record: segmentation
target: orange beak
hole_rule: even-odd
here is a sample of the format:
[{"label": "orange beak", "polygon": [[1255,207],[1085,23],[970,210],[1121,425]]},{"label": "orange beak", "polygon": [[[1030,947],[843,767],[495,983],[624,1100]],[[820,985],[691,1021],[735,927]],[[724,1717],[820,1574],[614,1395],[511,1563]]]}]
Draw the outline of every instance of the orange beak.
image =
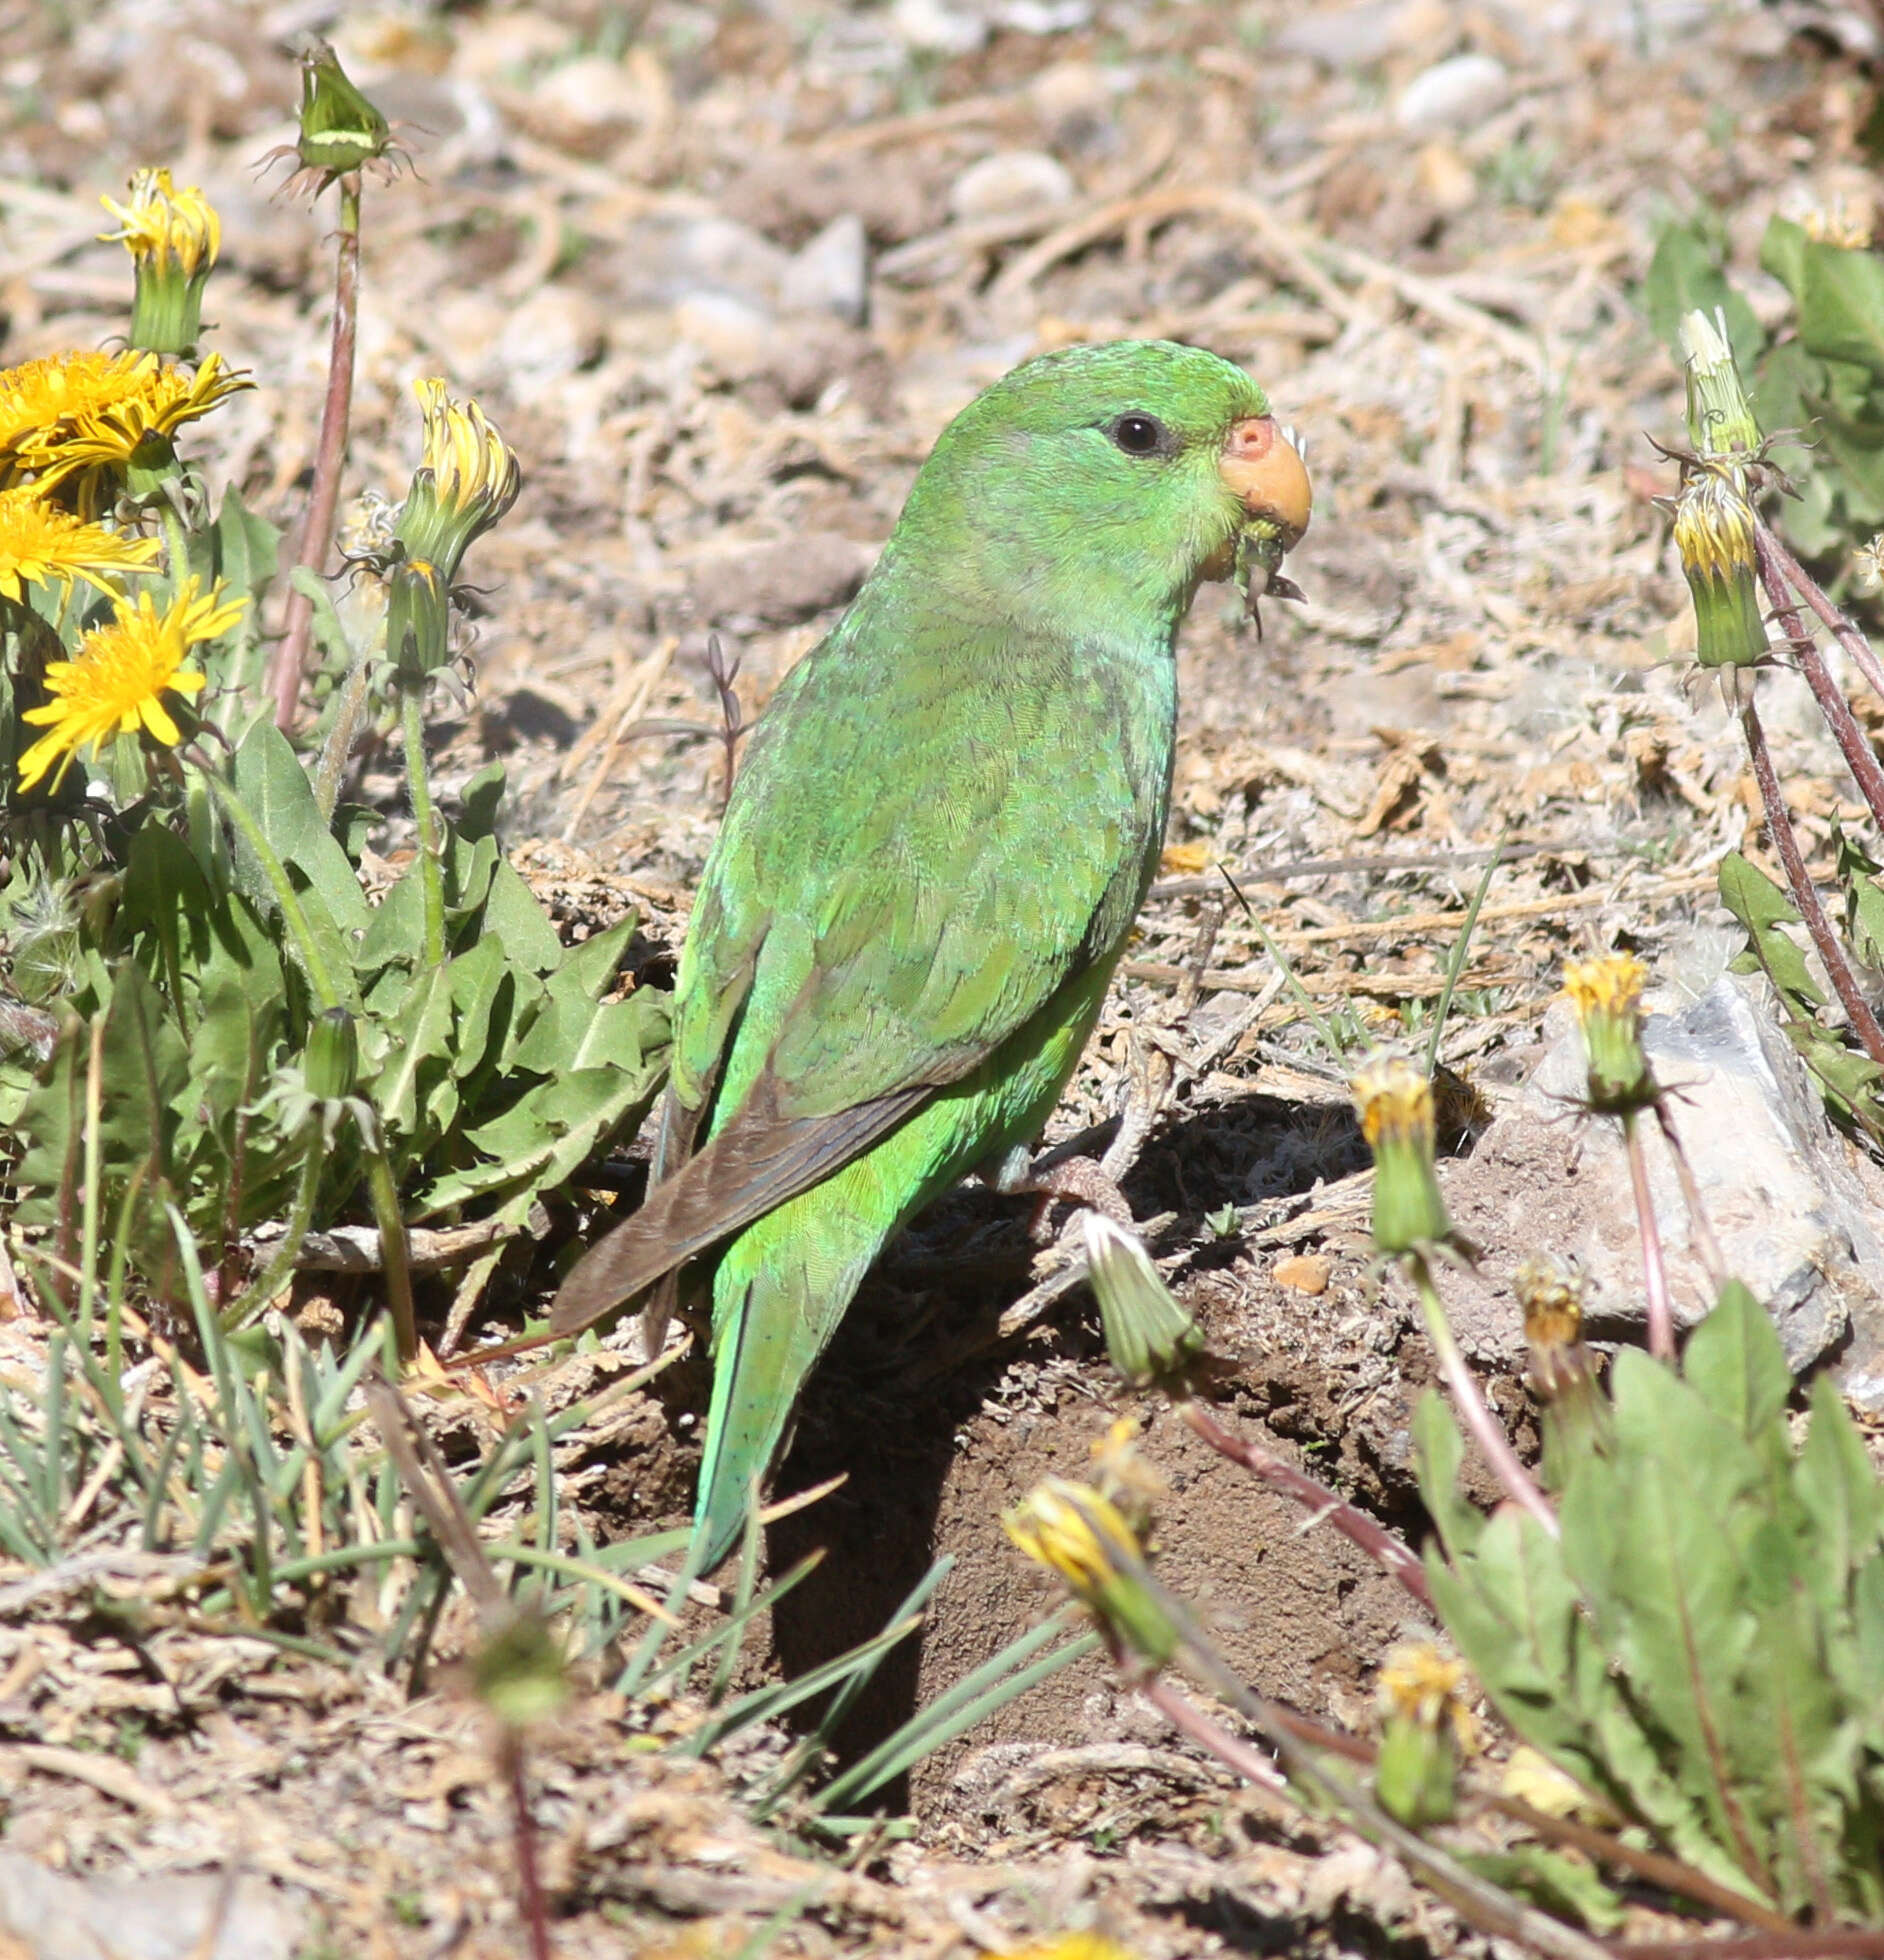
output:
[{"label": "orange beak", "polygon": [[1232,427],[1218,463],[1223,481],[1241,501],[1249,519],[1273,522],[1283,534],[1285,550],[1293,548],[1309,527],[1312,503],[1311,483],[1301,456],[1270,415],[1244,418]]}]

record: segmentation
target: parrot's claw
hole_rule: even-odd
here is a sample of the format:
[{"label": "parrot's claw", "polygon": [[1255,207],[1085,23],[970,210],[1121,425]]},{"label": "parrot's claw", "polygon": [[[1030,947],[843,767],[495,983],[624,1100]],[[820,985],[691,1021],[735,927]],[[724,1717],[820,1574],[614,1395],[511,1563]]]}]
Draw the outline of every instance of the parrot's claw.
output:
[{"label": "parrot's claw", "polygon": [[1131,1208],[1119,1187],[1093,1158],[1073,1156],[1033,1172],[1021,1190],[1036,1197],[1037,1203],[1029,1225],[1029,1240],[1038,1246],[1052,1242],[1049,1218],[1053,1207],[1060,1200],[1094,1209],[1128,1229],[1134,1224]]}]

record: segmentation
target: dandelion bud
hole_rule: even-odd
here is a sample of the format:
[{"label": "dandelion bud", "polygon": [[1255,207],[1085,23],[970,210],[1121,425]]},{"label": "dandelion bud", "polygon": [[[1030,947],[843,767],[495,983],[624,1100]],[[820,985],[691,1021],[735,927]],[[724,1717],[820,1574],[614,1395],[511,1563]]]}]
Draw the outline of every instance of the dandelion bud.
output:
[{"label": "dandelion bud", "polygon": [[1084,1214],[1084,1231],[1090,1284],[1099,1302],[1109,1357],[1122,1377],[1132,1386],[1146,1386],[1175,1376],[1203,1348],[1203,1338],[1194,1321],[1163,1282],[1139,1237],[1094,1209]]},{"label": "dandelion bud", "polygon": [[1746,397],[1726,333],[1724,312],[1712,318],[1696,308],[1684,318],[1678,331],[1686,365],[1687,415],[1691,440],[1700,457],[1711,461],[1736,459],[1749,462],[1757,459],[1762,447],[1761,432]]},{"label": "dandelion bud", "polygon": [[1531,1358],[1526,1381],[1543,1404],[1543,1482],[1561,1491],[1576,1461],[1593,1451],[1605,1450],[1611,1431],[1611,1411],[1598,1383],[1596,1361],[1582,1340],[1582,1276],[1572,1264],[1549,1255],[1538,1255],[1521,1262],[1513,1278]]},{"label": "dandelion bud", "polygon": [[1154,1668],[1163,1666],[1177,1649],[1179,1632],[1146,1576],[1142,1551],[1129,1525],[1115,1506],[1092,1487],[1049,1476],[1002,1519],[1007,1535],[1022,1551],[1057,1574],[1097,1618],[1117,1651],[1135,1655]]},{"label": "dandelion bud", "polygon": [[123,243],[134,257],[135,293],[129,342],[132,348],[167,355],[189,355],[199,335],[203,293],[220,247],[220,221],[214,209],[195,187],[176,192],[168,169],[146,168],[133,173],[126,204],[105,196],[101,201],[120,226],[99,238]]},{"label": "dandelion bud", "polygon": [[317,42],[302,60],[303,91],[296,148],[302,169],[324,184],[386,158],[394,148],[387,118],[347,77],[331,47]]},{"label": "dandelion bud", "polygon": [[1647,978],[1646,966],[1632,955],[1615,954],[1565,964],[1564,988],[1582,1032],[1587,1056],[1588,1108],[1597,1112],[1622,1116],[1653,1106],[1659,1092],[1642,1045],[1641,995]]},{"label": "dandelion bud", "polygon": [[443,380],[425,379],[415,384],[423,415],[422,461],[392,528],[397,562],[388,584],[388,655],[403,674],[422,675],[443,664],[449,653],[449,593],[467,548],[511,509],[521,489],[521,470],[513,453],[476,403],[454,403]]},{"label": "dandelion bud", "polygon": [[304,1059],[307,1092],[321,1101],[343,1100],[353,1094],[357,1082],[359,1057],[357,1027],[354,1015],[344,1007],[337,1006],[319,1013],[310,1029]]},{"label": "dandelion bud", "polygon": [[569,1701],[570,1687],[560,1648],[541,1618],[527,1610],[517,1612],[480,1644],[471,1665],[475,1694],[505,1727],[521,1729],[559,1714]]},{"label": "dandelion bud", "polygon": [[1397,1647],[1383,1664],[1376,1688],[1384,1728],[1375,1771],[1375,1793],[1384,1810],[1403,1823],[1417,1827],[1449,1821],[1454,1816],[1456,1779],[1463,1759],[1478,1750],[1477,1724],[1465,1699],[1467,1676],[1464,1666],[1427,1641]]},{"label": "dandelion bud", "polygon": [[1766,658],[1768,643],[1756,581],[1755,513],[1737,474],[1704,463],[1688,469],[1676,503],[1673,533],[1694,605],[1697,629],[1696,659],[1703,667],[1748,667]]},{"label": "dandelion bud", "polygon": [[1435,1132],[1433,1096],[1429,1080],[1401,1056],[1376,1056],[1350,1080],[1363,1133],[1374,1155],[1376,1173],[1373,1203],[1373,1231],[1376,1250],[1388,1257],[1419,1251],[1452,1238],[1451,1226],[1434,1170]]}]

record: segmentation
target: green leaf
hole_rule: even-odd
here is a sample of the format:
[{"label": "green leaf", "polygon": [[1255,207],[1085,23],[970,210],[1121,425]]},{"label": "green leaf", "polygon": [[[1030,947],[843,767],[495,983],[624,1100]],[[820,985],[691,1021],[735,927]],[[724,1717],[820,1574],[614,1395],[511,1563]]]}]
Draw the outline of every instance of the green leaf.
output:
[{"label": "green leaf", "polygon": [[1727,1423],[1739,1437],[1764,1455],[1776,1442],[1783,1458],[1787,1454],[1783,1414],[1792,1389],[1792,1377],[1779,1339],[1766,1312],[1743,1283],[1730,1279],[1722,1288],[1714,1307],[1689,1338],[1682,1360],[1682,1376],[1709,1409]]},{"label": "green leaf", "polygon": [[1595,1933],[1606,1934],[1619,1930],[1628,1916],[1622,1901],[1588,1862],[1573,1853],[1553,1850],[1538,1844],[1522,1843],[1502,1852],[1461,1852],[1456,1855],[1469,1870],[1561,1918],[1578,1921]]},{"label": "green leaf", "polygon": [[1796,289],[1800,337],[1808,351],[1823,358],[1853,362],[1884,379],[1884,263],[1868,251],[1852,250],[1808,239],[1796,259],[1799,283]]},{"label": "green leaf", "polygon": [[589,1000],[599,1000],[615,981],[623,957],[639,926],[639,915],[632,909],[612,925],[566,953],[556,975],[556,984],[559,988],[566,982],[578,988]]},{"label": "green leaf", "polygon": [[211,573],[256,602],[277,572],[281,532],[275,525],[249,509],[239,489],[232,485],[226,490],[212,533]]},{"label": "green leaf", "polygon": [[1697,307],[1712,319],[1718,309],[1725,313],[1729,343],[1744,374],[1752,372],[1766,339],[1747,301],[1728,282],[1723,268],[1726,248],[1725,229],[1713,214],[1699,211],[1685,223],[1665,226],[1659,235],[1643,285],[1642,298],[1653,331],[1664,346],[1678,353],[1680,321]]},{"label": "green leaf", "polygon": [[476,772],[465,785],[461,797],[461,813],[454,826],[458,836],[472,843],[486,836],[495,836],[502,802],[506,789],[506,771],[502,762],[493,760]]},{"label": "green leaf", "polygon": [[495,867],[484,911],[482,930],[502,942],[507,958],[515,965],[537,975],[552,975],[564,962],[564,951],[553,924],[524,880],[507,860],[500,859]]},{"label": "green leaf", "polygon": [[1458,1493],[1458,1474],[1463,1458],[1463,1443],[1446,1399],[1430,1388],[1422,1394],[1415,1410],[1412,1428],[1416,1476],[1423,1501],[1438,1530],[1447,1555],[1456,1561],[1468,1556],[1478,1545],[1486,1519]]},{"label": "green leaf", "polygon": [[1853,1576],[1876,1554],[1884,1527],[1884,1491],[1834,1379],[1821,1374],[1812,1385],[1810,1425],[1794,1469],[1794,1488],[1809,1524],[1808,1569],[1814,1592],[1831,1626],[1843,1626],[1849,1623]]},{"label": "green leaf", "polygon": [[1808,1016],[1825,1002],[1825,995],[1810,976],[1802,950],[1779,928],[1799,922],[1799,915],[1786,894],[1737,850],[1724,856],[1717,871],[1721,901],[1748,933],[1754,957],[1792,1011]]},{"label": "green leaf", "polygon": [[1805,256],[1811,241],[1803,227],[1793,221],[1776,216],[1770,219],[1763,235],[1759,253],[1760,266],[1787,287],[1796,301],[1802,288]]}]

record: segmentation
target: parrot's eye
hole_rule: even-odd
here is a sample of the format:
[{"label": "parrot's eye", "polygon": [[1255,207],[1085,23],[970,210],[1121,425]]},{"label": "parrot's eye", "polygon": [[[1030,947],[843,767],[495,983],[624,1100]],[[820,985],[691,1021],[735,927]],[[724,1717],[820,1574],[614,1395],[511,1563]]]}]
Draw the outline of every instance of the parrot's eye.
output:
[{"label": "parrot's eye", "polygon": [[1168,452],[1173,446],[1170,433],[1164,424],[1155,417],[1140,413],[1128,413],[1117,418],[1108,426],[1107,433],[1121,450],[1130,455],[1148,455]]}]

